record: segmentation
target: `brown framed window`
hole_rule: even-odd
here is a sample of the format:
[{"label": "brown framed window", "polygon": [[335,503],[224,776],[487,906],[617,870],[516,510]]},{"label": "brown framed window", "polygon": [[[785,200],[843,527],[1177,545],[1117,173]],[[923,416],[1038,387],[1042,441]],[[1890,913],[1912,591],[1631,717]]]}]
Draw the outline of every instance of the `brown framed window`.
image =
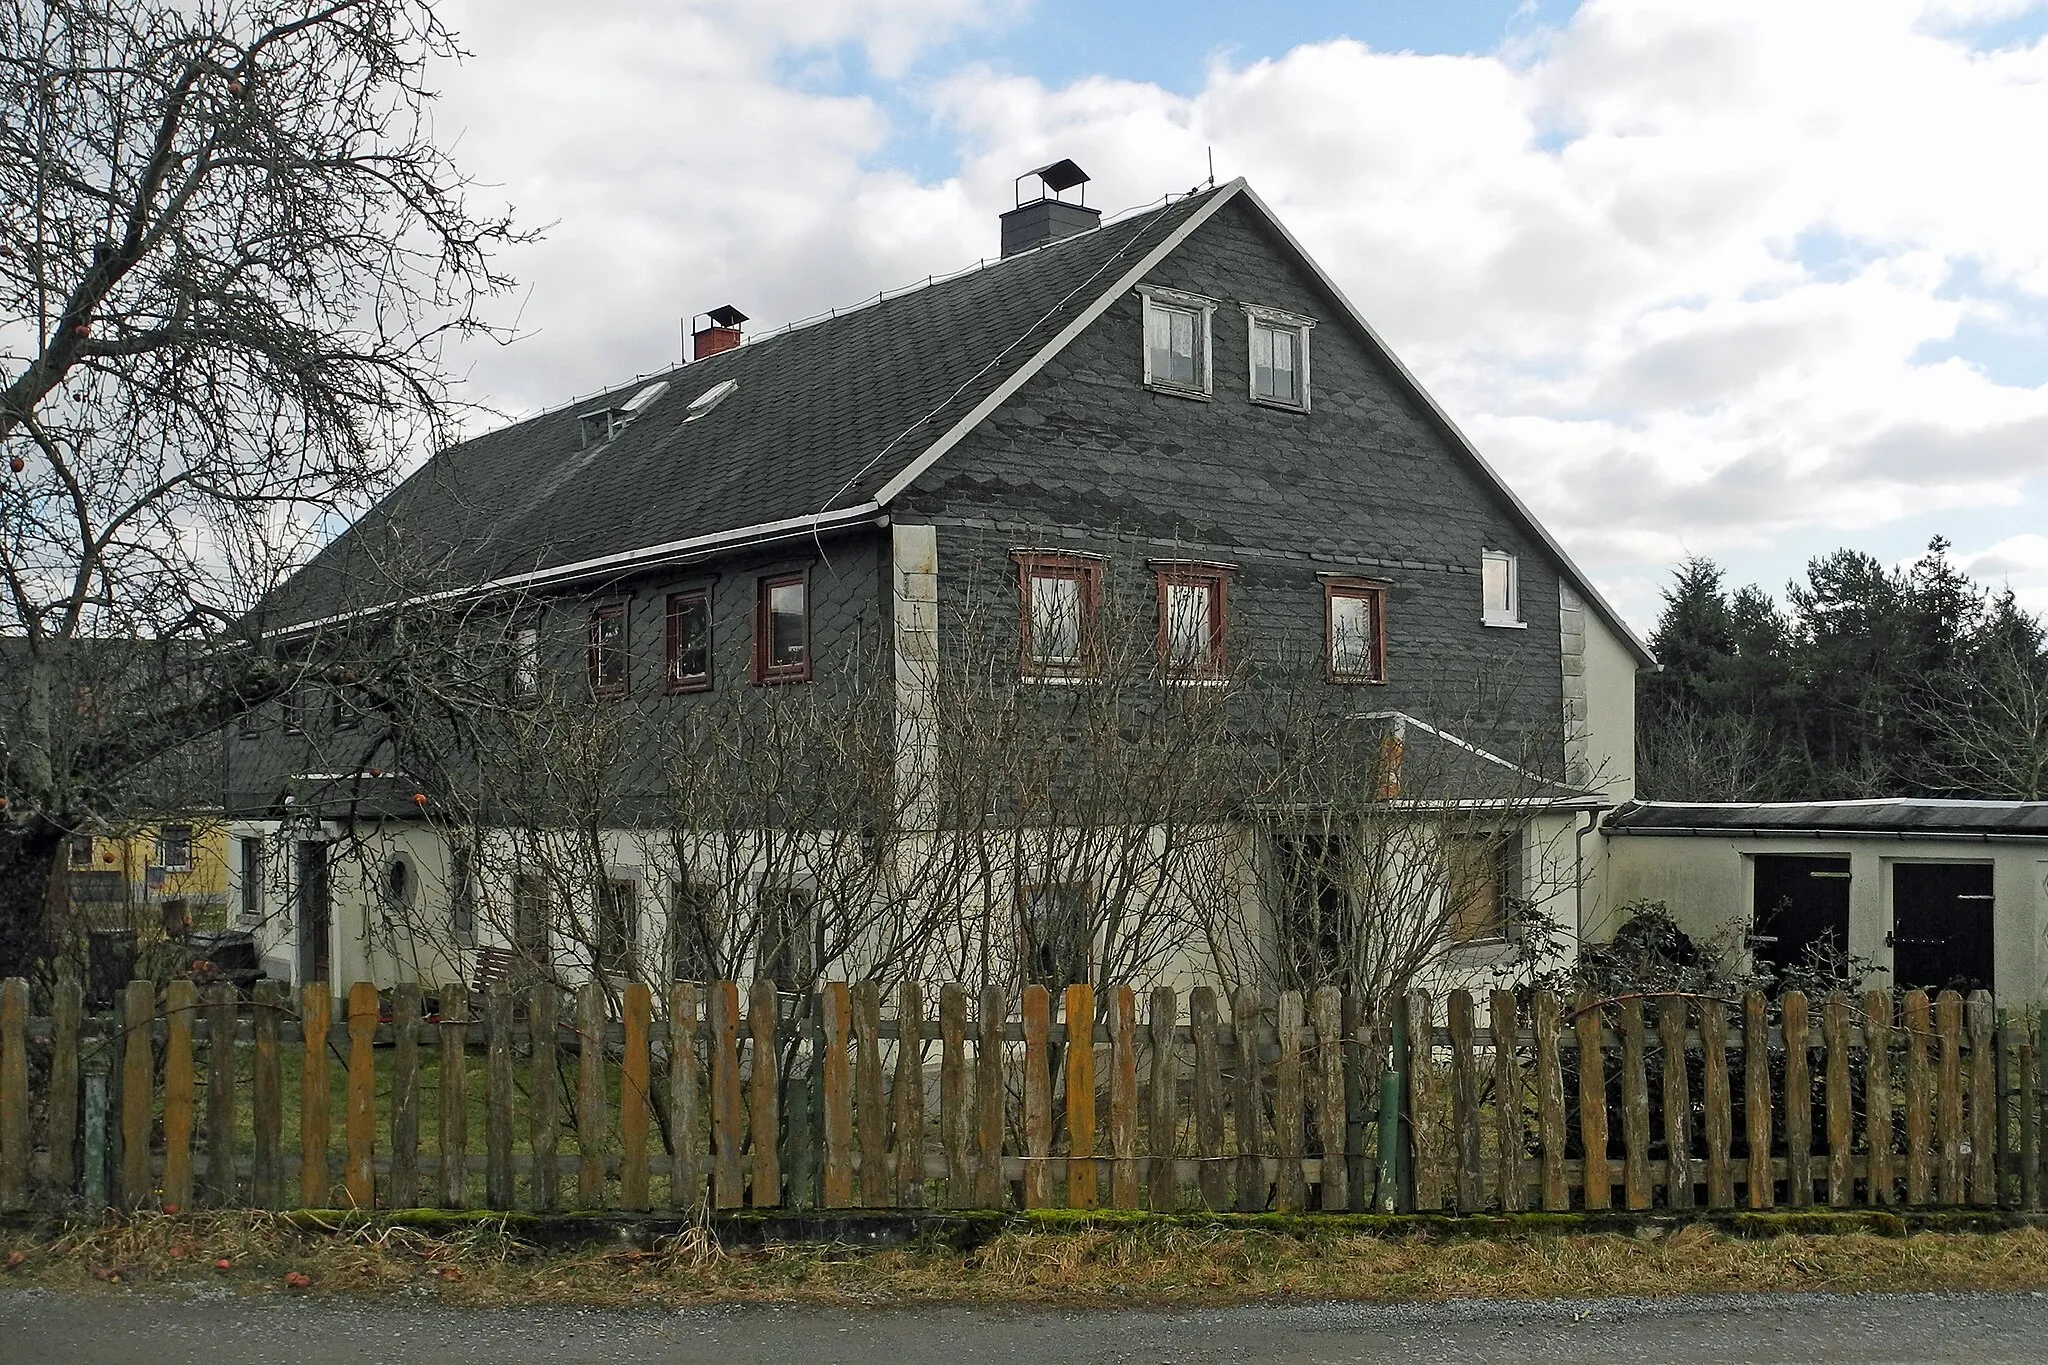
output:
[{"label": "brown framed window", "polygon": [[670,595],[667,600],[666,621],[665,672],[667,690],[671,692],[701,691],[712,687],[711,606],[708,591],[698,590]]},{"label": "brown framed window", "polygon": [[601,698],[615,698],[625,696],[629,688],[629,663],[626,603],[608,603],[593,608],[589,618],[588,669],[593,694]]},{"label": "brown framed window", "polygon": [[1228,666],[1225,637],[1229,571],[1227,566],[1156,561],[1159,630],[1157,648],[1162,671],[1170,677],[1185,680],[1213,679],[1225,676]]},{"label": "brown framed window", "polygon": [[596,898],[597,920],[596,964],[600,972],[621,976],[630,974],[638,939],[638,883],[627,878],[606,878],[599,883]]},{"label": "brown framed window", "polygon": [[1015,556],[1019,574],[1020,638],[1020,671],[1026,676],[1088,676],[1093,672],[1097,651],[1097,628],[1102,562],[1095,558],[1070,554],[1025,552]]},{"label": "brown framed window", "polygon": [[807,582],[802,572],[763,578],[759,581],[755,628],[754,681],[765,684],[806,681],[811,675]]},{"label": "brown framed window", "polygon": [[785,886],[765,886],[760,889],[760,938],[757,952],[760,965],[758,975],[772,981],[785,990],[807,989],[818,971],[816,951],[818,931],[815,893],[805,888]]},{"label": "brown framed window", "polygon": [[1449,939],[1456,945],[1500,941],[1509,937],[1512,909],[1521,895],[1521,838],[1516,831],[1450,837],[1446,854],[1449,907]]},{"label": "brown framed window", "polygon": [[1385,584],[1368,580],[1328,578],[1324,580],[1325,614],[1325,652],[1327,675],[1331,681],[1346,683],[1382,683],[1386,681]]},{"label": "brown framed window", "polygon": [[509,653],[508,686],[512,700],[519,702],[533,702],[539,699],[541,688],[541,668],[539,634],[538,628],[528,626],[514,628],[509,635]]}]

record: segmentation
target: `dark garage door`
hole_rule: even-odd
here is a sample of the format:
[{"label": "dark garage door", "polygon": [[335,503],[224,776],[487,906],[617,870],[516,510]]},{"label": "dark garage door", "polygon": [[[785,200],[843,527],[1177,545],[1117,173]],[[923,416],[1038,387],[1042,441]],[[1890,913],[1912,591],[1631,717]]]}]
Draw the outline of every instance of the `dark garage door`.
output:
[{"label": "dark garage door", "polygon": [[1840,856],[1757,855],[1754,860],[1754,927],[1756,956],[1781,970],[1830,966],[1847,961],[1850,884],[1849,858]]},{"label": "dark garage door", "polygon": [[1898,863],[1893,867],[1893,975],[1896,989],[1991,989],[1993,979],[1993,867],[1985,863]]}]

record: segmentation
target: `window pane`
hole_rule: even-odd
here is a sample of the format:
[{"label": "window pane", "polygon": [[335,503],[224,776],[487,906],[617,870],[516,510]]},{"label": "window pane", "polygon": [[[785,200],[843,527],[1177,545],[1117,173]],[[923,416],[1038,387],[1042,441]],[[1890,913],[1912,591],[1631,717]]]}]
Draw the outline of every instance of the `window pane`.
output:
[{"label": "window pane", "polygon": [[1208,670],[1213,661],[1212,614],[1214,585],[1171,583],[1166,591],[1168,663],[1174,669],[1198,672]]},{"label": "window pane", "polygon": [[1332,595],[1329,604],[1330,667],[1333,673],[1344,676],[1373,677],[1376,662],[1373,646],[1372,602],[1366,596]]},{"label": "window pane", "polygon": [[1254,392],[1257,397],[1298,404],[1301,394],[1298,372],[1299,334],[1294,329],[1255,324],[1253,328]]},{"label": "window pane", "polygon": [[593,614],[591,628],[592,679],[599,688],[623,688],[627,683],[627,659],[625,651],[625,618],[623,608],[602,608]]},{"label": "window pane", "polygon": [[1506,555],[1489,554],[1484,557],[1482,577],[1484,615],[1490,618],[1512,618],[1516,613],[1512,587],[1512,559]]},{"label": "window pane", "polygon": [[1200,384],[1199,317],[1190,310],[1154,305],[1147,310],[1147,342],[1150,353],[1150,373],[1155,381],[1195,387]]},{"label": "window pane", "polygon": [[1082,586],[1077,577],[1034,575],[1029,580],[1031,623],[1031,658],[1039,664],[1078,664],[1081,659],[1082,622]]},{"label": "window pane", "polygon": [[672,635],[675,650],[671,665],[671,678],[675,681],[699,680],[708,677],[710,669],[710,615],[708,599],[694,595],[677,600],[673,608]]},{"label": "window pane", "polygon": [[511,677],[513,696],[526,699],[537,697],[539,690],[539,650],[537,629],[526,628],[515,631],[512,642],[512,660]]},{"label": "window pane", "polygon": [[769,666],[775,668],[798,668],[805,663],[806,629],[805,586],[801,581],[774,585],[769,590]]}]

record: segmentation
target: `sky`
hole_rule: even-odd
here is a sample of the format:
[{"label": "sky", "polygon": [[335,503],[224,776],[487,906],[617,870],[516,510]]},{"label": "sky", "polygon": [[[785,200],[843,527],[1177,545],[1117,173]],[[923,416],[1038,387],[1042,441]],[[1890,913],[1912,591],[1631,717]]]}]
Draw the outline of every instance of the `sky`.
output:
[{"label": "sky", "polygon": [[675,363],[685,318],[731,302],[763,330],[991,257],[1018,173],[1066,155],[1090,171],[1089,202],[1114,212],[1217,178],[1247,177],[1632,624],[1648,630],[1674,564],[1700,554],[1777,593],[1813,556],[1845,544],[1903,563],[1939,533],[1978,579],[2048,613],[2048,0],[1435,0],[681,0],[449,0],[470,57],[440,72],[436,125],[488,205],[508,202],[546,237],[501,262],[521,283],[497,314],[521,339],[460,355],[468,396],[511,416],[536,411]]}]

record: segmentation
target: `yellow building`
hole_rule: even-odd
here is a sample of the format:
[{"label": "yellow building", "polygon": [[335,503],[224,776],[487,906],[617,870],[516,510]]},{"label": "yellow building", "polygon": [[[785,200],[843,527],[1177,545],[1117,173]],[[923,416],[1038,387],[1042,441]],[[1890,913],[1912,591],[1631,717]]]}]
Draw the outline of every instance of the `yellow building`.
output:
[{"label": "yellow building", "polygon": [[210,812],[117,831],[76,835],[69,841],[66,857],[70,904],[90,927],[137,927],[164,923],[166,905],[174,911],[181,905],[192,929],[227,928],[228,886],[228,842],[225,825],[217,813]]}]

